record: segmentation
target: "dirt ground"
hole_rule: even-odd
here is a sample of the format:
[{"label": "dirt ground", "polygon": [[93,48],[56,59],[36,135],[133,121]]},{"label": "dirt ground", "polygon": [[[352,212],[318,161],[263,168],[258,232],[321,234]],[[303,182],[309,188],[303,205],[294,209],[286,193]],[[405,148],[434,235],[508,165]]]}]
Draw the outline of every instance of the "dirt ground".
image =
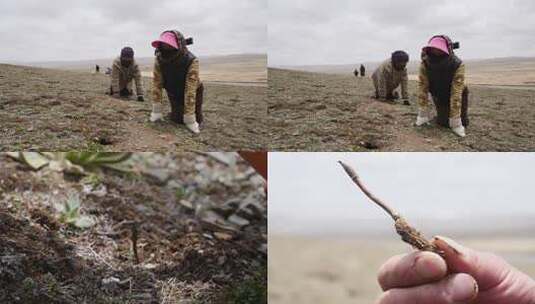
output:
[{"label": "dirt ground", "polygon": [[167,121],[154,124],[148,121],[151,110],[151,78],[144,78],[145,102],[112,98],[104,94],[109,86],[109,79],[106,75],[5,65],[0,65],[0,119],[1,123],[0,150],[7,151],[34,150],[48,151],[85,149],[92,150],[119,151],[189,151],[193,150],[210,151],[260,150],[266,147],[266,87],[206,84],[204,107],[205,123],[200,135],[194,135],[183,127]]},{"label": "dirt ground", "polygon": [[[348,304],[368,304],[373,303],[381,293],[376,277],[380,267],[390,256],[409,252],[411,248],[399,241],[393,240],[371,239],[367,240],[362,238],[348,239],[326,239],[286,236],[269,236],[269,246],[268,279],[269,289],[268,302],[278,304],[325,304],[329,303]],[[461,243],[477,250],[488,251],[501,255],[511,264],[531,276],[535,276],[535,243],[532,238],[504,238],[498,239],[491,236],[487,238],[457,239]]]},{"label": "dirt ground", "polygon": [[[195,154],[175,154],[143,153],[132,156],[132,171],[127,173],[105,170],[92,173],[82,177],[55,171],[47,167],[36,172],[4,155],[0,155],[0,287],[0,303],[160,303],[166,304],[187,303],[253,303],[265,303],[266,292],[267,240],[267,218],[264,182],[245,162],[238,159],[236,164],[227,165],[206,156]],[[95,224],[87,229],[79,229],[63,222],[55,206],[62,203],[73,194],[81,200],[81,213],[92,218]],[[233,216],[241,217],[241,223],[229,218]]]},{"label": "dirt ground", "polygon": [[412,106],[405,106],[400,104],[378,102],[370,98],[373,91],[373,85],[370,78],[356,78],[351,75],[335,75],[274,69],[269,69],[268,108],[268,123],[270,127],[269,150],[343,151],[535,151],[535,89],[493,88],[478,86],[470,86],[471,93],[470,104],[470,125],[467,129],[467,137],[459,138],[448,129],[440,127],[435,124],[418,128],[414,126],[417,113],[416,97],[417,83],[410,80],[409,89]]}]

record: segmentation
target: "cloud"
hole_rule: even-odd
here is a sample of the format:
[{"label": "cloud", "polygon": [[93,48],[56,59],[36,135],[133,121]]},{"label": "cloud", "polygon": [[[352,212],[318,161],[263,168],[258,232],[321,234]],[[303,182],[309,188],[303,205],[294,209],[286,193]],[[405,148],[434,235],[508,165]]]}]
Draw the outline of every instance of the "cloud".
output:
[{"label": "cloud", "polygon": [[405,49],[410,53],[412,58],[418,58],[420,50],[431,35],[438,34],[449,34],[453,39],[461,41],[462,48],[458,52],[461,57],[468,59],[519,56],[533,56],[535,52],[535,42],[532,38],[535,34],[535,3],[529,0],[450,0],[429,1],[419,0],[391,1],[387,0],[363,0],[359,1],[345,0],[329,1],[307,0],[292,1],[278,0],[270,0],[268,39],[269,66],[284,65],[340,64],[383,60],[395,49]]},{"label": "cloud", "polygon": [[267,46],[267,0],[215,0],[193,1],[161,0],[152,2],[129,0],[103,0],[81,1],[53,0],[49,1],[31,0],[8,0],[0,2],[0,11],[3,15],[0,19],[0,41],[0,61],[36,61],[108,58],[116,56],[124,45],[129,45],[135,48],[137,56],[150,56],[154,53],[150,43],[165,29],[179,29],[187,36],[194,36],[195,43],[191,50],[198,55],[214,55],[244,53],[265,53]]}]

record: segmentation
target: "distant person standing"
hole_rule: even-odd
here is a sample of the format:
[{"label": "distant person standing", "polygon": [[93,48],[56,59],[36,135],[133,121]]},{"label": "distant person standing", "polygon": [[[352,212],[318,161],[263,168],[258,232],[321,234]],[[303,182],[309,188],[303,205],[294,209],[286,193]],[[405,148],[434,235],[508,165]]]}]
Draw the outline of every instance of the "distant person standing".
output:
[{"label": "distant person standing", "polygon": [[358,69],[355,69],[354,72],[354,76],[358,78],[359,77],[359,73]]},{"label": "distant person standing", "polygon": [[134,50],[129,47],[123,48],[119,57],[115,59],[112,65],[110,95],[115,96],[119,95],[120,97],[129,98],[133,95],[132,83],[134,80],[136,85],[137,101],[144,101],[142,80],[139,68],[134,58]]},{"label": "distant person standing", "polygon": [[399,95],[396,91],[397,87],[401,85],[401,96],[405,105],[410,105],[408,94],[408,78],[406,66],[409,60],[409,55],[403,51],[395,51],[388,60],[384,61],[375,71],[372,76],[373,82],[375,89],[375,98],[376,98],[382,101],[392,101],[398,99]]},{"label": "distant person standing", "polygon": [[153,71],[153,109],[149,120],[153,122],[163,119],[163,113],[162,92],[164,88],[167,93],[171,108],[170,119],[176,123],[183,124],[192,132],[196,134],[200,133],[200,125],[203,120],[202,110],[203,94],[204,88],[199,76],[199,61],[194,54],[190,52],[187,46],[194,42],[191,38],[187,39],[179,32],[174,30],[163,32],[158,40],[152,42],[152,46],[157,50],[155,52],[156,58]]},{"label": "distant person standing", "polygon": [[465,127],[469,125],[468,112],[468,97],[469,93],[465,83],[465,65],[456,55],[453,50],[459,47],[459,43],[453,43],[448,36],[441,35],[432,37],[427,44],[422,50],[422,61],[419,71],[419,92],[418,105],[419,109],[416,123],[417,127],[428,123],[432,118],[428,95],[431,94],[437,113],[437,123],[442,126],[451,128],[454,133],[461,137],[465,136]]},{"label": "distant person standing", "polygon": [[95,69],[96,73],[100,73],[100,66],[98,65],[96,65]]},{"label": "distant person standing", "polygon": [[365,77],[365,74],[366,70],[364,66],[364,65],[361,64],[360,67],[360,73],[361,77]]}]

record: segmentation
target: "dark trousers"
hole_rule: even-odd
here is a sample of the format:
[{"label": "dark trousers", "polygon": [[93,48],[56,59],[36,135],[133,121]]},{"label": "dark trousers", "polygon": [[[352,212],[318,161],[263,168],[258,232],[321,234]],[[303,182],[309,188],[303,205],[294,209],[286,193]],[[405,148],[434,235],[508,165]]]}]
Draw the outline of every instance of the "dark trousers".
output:
[{"label": "dark trousers", "polygon": [[[437,123],[442,126],[449,127],[450,99],[441,99],[433,97],[433,100],[436,107],[437,113]],[[465,86],[462,93],[461,114],[461,119],[463,127],[468,127],[469,123],[468,113],[469,97],[469,89]]]},{"label": "dark trousers", "polygon": [[[171,105],[170,119],[175,122],[180,124],[184,124],[183,115],[184,117],[184,101],[180,102],[175,96],[168,93],[168,97]],[[203,104],[204,86],[201,82],[197,88],[196,95],[195,110],[197,123],[202,124],[203,120],[204,120],[202,108]]]}]

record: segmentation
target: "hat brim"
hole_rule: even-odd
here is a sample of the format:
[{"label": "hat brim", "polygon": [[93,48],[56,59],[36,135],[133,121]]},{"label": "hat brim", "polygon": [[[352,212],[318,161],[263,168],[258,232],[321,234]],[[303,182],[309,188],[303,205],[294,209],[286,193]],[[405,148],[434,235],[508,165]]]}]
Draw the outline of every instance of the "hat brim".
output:
[{"label": "hat brim", "polygon": [[171,45],[168,43],[164,41],[158,40],[151,42],[152,47],[157,48],[158,48],[162,45],[160,44],[164,44],[175,49],[178,49],[175,46]]},{"label": "hat brim", "polygon": [[445,51],[444,49],[433,46],[427,46],[423,48],[423,51],[426,52],[430,49],[438,50],[439,51],[445,54],[445,55],[449,55],[449,51]]}]

